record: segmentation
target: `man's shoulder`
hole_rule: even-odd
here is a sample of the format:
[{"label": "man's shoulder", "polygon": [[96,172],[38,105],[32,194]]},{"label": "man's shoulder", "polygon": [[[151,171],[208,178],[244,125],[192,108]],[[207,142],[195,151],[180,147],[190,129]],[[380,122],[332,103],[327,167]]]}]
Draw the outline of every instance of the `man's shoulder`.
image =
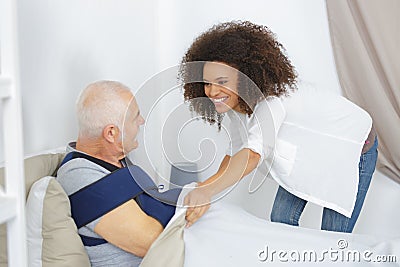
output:
[{"label": "man's shoulder", "polygon": [[69,195],[90,184],[100,179],[109,173],[109,171],[101,166],[93,162],[83,158],[76,158],[67,162],[60,167],[57,173],[57,179],[64,189],[68,195]]}]

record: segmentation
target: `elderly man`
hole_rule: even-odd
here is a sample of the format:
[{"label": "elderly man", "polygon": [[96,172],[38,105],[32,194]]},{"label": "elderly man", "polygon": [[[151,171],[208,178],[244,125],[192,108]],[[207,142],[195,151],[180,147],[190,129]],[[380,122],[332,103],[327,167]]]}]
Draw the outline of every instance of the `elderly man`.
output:
[{"label": "elderly man", "polygon": [[[129,159],[125,158],[128,153],[139,146],[136,137],[140,127],[144,122],[135,99],[129,88],[119,82],[109,81],[99,81],[91,84],[81,92],[77,102],[77,114],[79,126],[79,135],[77,141],[69,144],[68,150],[76,154],[59,168],[57,178],[70,198],[75,194],[85,188],[96,183],[103,178],[129,165]],[[138,266],[152,243],[163,230],[163,225],[156,219],[146,214],[136,200],[131,198],[108,212],[79,228],[79,232],[89,256],[92,266]],[[72,214],[74,218],[74,208],[71,200]],[[88,214],[93,210],[87,210]]]}]

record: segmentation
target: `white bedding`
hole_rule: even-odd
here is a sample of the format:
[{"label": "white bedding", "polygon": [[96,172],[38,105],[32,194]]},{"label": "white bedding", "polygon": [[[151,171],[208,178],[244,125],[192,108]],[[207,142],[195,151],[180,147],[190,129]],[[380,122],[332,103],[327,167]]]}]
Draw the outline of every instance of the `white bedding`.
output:
[{"label": "white bedding", "polygon": [[[318,262],[322,265],[370,266],[381,265],[372,262],[380,255],[397,255],[397,262],[400,262],[400,240],[386,241],[380,241],[376,238],[360,235],[330,232],[296,227],[271,222],[260,219],[246,212],[240,208],[220,203],[215,203],[205,216],[188,229],[184,229],[185,255],[185,266],[191,267],[204,266],[271,266],[285,264],[307,266],[312,262]],[[387,263],[383,266],[400,266],[393,263]]]},{"label": "white bedding", "polygon": [[[226,266],[276,266],[281,264],[307,266],[313,263],[317,262],[319,266],[343,266],[400,266],[400,239],[388,241],[381,240],[377,237],[362,235],[331,232],[309,229],[274,223],[255,217],[238,207],[216,201],[202,218],[188,229],[184,227],[185,208],[178,208],[175,215],[159,238],[155,242],[144,259],[141,266],[176,266],[194,267],[213,266],[217,267]],[[392,262],[381,263],[383,260]]]}]

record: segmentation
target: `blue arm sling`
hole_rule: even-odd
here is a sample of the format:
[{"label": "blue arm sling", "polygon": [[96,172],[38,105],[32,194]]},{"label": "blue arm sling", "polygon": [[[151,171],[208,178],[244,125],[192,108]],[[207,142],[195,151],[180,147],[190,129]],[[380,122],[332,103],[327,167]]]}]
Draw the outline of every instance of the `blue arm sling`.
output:
[{"label": "blue arm sling", "polygon": [[[133,165],[118,169],[95,182],[77,191],[69,196],[72,217],[78,229],[83,226],[91,222],[128,201],[134,198],[142,210],[148,215],[156,219],[165,227],[175,212],[175,206],[179,196],[181,189],[173,189],[162,193],[158,192],[158,188],[150,177],[139,166]],[[95,238],[81,235],[82,240],[85,246],[93,246],[106,243],[104,239]],[[75,158],[84,158],[93,161],[91,156],[78,152],[70,152],[64,159],[61,165]]]}]

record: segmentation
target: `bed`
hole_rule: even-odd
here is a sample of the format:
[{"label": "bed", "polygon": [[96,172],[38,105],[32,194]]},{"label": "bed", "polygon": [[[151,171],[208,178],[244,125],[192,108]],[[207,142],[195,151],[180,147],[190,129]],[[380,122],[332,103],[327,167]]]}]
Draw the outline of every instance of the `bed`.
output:
[{"label": "bed", "polygon": [[389,240],[382,240],[377,237],[364,235],[332,232],[297,227],[271,222],[258,218],[239,207],[220,201],[213,204],[207,213],[189,228],[185,228],[185,208],[179,208],[176,213],[159,238],[153,244],[143,261],[141,266],[187,266],[191,267],[210,266],[281,266],[282,264],[291,265],[308,266],[312,263],[324,266],[328,265],[363,266],[381,266],[384,261],[386,266],[400,266],[394,261],[399,261],[400,251],[400,239]]},{"label": "bed", "polygon": [[[258,218],[239,207],[218,200],[196,224],[189,228],[185,228],[185,208],[177,208],[176,213],[163,232],[153,244],[142,262],[142,267],[153,266],[187,266],[191,267],[204,266],[272,266],[285,264],[307,266],[312,262],[316,262],[320,265],[377,266],[386,260],[385,266],[399,266],[400,256],[400,239],[382,240],[377,237],[362,235],[327,232],[274,223]],[[25,159],[27,202],[26,204],[29,266],[90,266],[89,260],[70,214],[68,197],[53,177],[64,155],[63,153],[48,153]],[[0,248],[0,267],[7,265],[4,224],[0,230],[1,241]],[[186,186],[180,197],[180,203],[190,188]],[[0,183],[3,183],[3,170],[0,169]]]}]

